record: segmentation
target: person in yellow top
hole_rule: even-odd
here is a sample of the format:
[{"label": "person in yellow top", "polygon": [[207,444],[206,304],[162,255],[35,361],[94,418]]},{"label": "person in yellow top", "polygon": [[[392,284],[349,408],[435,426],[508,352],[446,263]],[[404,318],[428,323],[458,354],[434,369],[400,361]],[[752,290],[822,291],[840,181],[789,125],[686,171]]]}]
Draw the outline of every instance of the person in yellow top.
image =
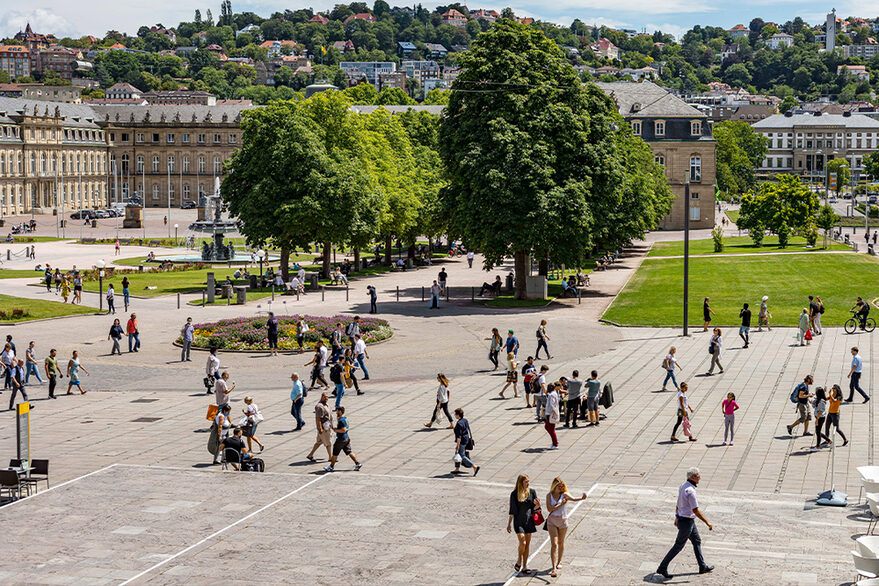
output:
[{"label": "person in yellow top", "polygon": [[68,298],[70,294],[70,283],[68,277],[64,276],[61,282],[61,295],[64,301],[64,303],[68,303]]},{"label": "person in yellow top", "polygon": [[[842,402],[842,391],[840,385],[834,384],[831,389],[828,401],[829,404],[827,417],[826,421],[825,436],[831,439],[832,435],[831,425],[842,437],[843,441],[842,446],[846,446],[848,442],[847,438],[839,428],[839,409]],[[823,447],[832,443],[832,440],[828,440],[821,446]]]}]

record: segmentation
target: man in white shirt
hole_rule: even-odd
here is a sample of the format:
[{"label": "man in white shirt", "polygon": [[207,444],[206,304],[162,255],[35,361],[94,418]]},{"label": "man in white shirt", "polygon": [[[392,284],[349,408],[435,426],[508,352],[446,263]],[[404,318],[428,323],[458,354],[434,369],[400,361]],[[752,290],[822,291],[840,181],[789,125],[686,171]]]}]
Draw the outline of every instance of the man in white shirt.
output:
[{"label": "man in white shirt", "polygon": [[474,257],[475,256],[473,251],[468,251],[467,256],[467,261],[470,269],[473,265]]},{"label": "man in white shirt", "polygon": [[535,400],[537,422],[544,421],[541,412],[546,406],[546,398],[547,394],[546,385],[546,380],[545,376],[549,369],[547,365],[542,365],[539,372],[536,382],[536,385],[532,380],[532,393],[536,393]]},{"label": "man in white shirt", "polygon": [[220,378],[216,379],[215,387],[216,403],[221,409],[229,400],[229,394],[233,391],[236,385],[233,381],[230,387],[228,381],[229,376],[228,372],[223,372]]},{"label": "man in white shirt", "polygon": [[216,354],[217,350],[216,348],[211,348],[208,356],[205,370],[206,376],[206,384],[207,390],[206,394],[210,395],[213,391],[212,386],[213,381],[220,378],[219,372],[220,360]]},{"label": "man in white shirt", "polygon": [[7,342],[3,352],[0,355],[0,360],[5,368],[5,374],[4,389],[14,387],[11,381],[12,369],[15,364],[15,352],[12,348],[11,344]]},{"label": "man in white shirt", "polygon": [[370,378],[368,371],[365,366],[364,358],[369,358],[366,348],[366,344],[359,333],[355,335],[354,352],[355,359],[359,367],[360,367],[364,374],[363,380],[369,380]]},{"label": "man in white shirt", "polygon": [[684,547],[687,540],[692,542],[700,574],[711,572],[715,568],[706,564],[702,555],[701,546],[701,540],[695,524],[695,519],[699,517],[708,527],[710,532],[714,528],[701,512],[698,507],[696,496],[696,488],[701,478],[699,469],[694,467],[687,470],[687,481],[680,486],[677,499],[675,523],[678,533],[675,543],[662,561],[656,572],[668,580],[673,577],[668,571],[668,566],[673,559]]},{"label": "man in white shirt", "polygon": [[869,402],[870,398],[860,386],[859,382],[862,374],[862,358],[858,355],[859,350],[857,346],[851,348],[852,359],[850,371],[847,376],[850,380],[850,392],[849,396],[846,400],[846,402],[852,402],[853,400],[854,392],[857,391],[864,399],[863,403]]}]

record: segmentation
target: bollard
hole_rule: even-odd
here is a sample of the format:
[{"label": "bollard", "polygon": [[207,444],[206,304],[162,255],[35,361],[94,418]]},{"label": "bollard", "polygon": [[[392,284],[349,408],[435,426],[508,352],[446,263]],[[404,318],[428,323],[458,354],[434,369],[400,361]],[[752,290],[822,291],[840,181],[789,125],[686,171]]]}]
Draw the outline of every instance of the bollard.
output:
[{"label": "bollard", "polygon": [[202,305],[204,308],[205,304],[205,298],[206,292],[204,289],[202,293],[203,295]]},{"label": "bollard", "polygon": [[275,287],[273,283],[272,288],[272,293],[271,297],[272,301],[274,301],[275,293]]},{"label": "bollard", "polygon": [[449,301],[449,289],[451,289],[447,286],[445,288],[446,298],[447,304]]},{"label": "bollard", "polygon": [[473,287],[471,287],[471,302],[474,302],[475,304],[475,288]]},{"label": "bollard", "polygon": [[11,253],[10,249],[7,249],[7,260],[11,260]]},{"label": "bollard", "polygon": [[347,284],[346,285],[346,302],[349,301],[349,288]]},{"label": "bollard", "polygon": [[322,299],[322,303],[325,299],[325,287],[321,287]]},{"label": "bollard", "polygon": [[425,301],[425,288],[423,285],[421,288],[421,298],[422,302]]},{"label": "bollard", "polygon": [[226,297],[227,299],[227,306],[231,304],[231,295],[230,295]]},{"label": "bollard", "polygon": [[399,286],[396,286],[396,299],[398,303],[399,301],[399,294],[400,296],[399,290]]},{"label": "bollard", "polygon": [[179,292],[177,295],[177,309],[180,309],[180,306],[181,296]]},{"label": "bollard", "polygon": [[578,305],[581,304],[581,297],[578,293]]},{"label": "bollard", "polygon": [[301,300],[300,299],[300,293],[298,289],[296,291],[297,301]]}]

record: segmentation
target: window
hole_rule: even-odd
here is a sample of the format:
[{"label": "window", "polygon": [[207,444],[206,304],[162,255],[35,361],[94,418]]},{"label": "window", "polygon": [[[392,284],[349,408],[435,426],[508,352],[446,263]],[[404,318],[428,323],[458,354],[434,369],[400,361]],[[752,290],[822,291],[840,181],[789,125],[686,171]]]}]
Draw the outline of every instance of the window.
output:
[{"label": "window", "polygon": [[183,133],[182,136],[182,142],[185,143],[189,143],[189,134],[187,133]]},{"label": "window", "polygon": [[129,140],[129,134],[127,133],[121,133],[121,141],[124,142],[128,142]]},{"label": "window", "polygon": [[30,159],[31,172],[32,174],[36,174],[36,157],[34,153],[31,153],[31,161]]},{"label": "window", "polygon": [[701,122],[699,121],[694,121],[692,122],[691,123],[691,135],[694,136],[701,136]]},{"label": "window", "polygon": [[111,142],[115,142],[115,133],[110,133],[110,140]]},{"label": "window", "polygon": [[664,155],[655,155],[654,159],[656,163],[660,165],[665,166],[665,160]]},{"label": "window", "polygon": [[205,157],[203,156],[199,156],[198,159],[198,173],[203,174],[205,173],[206,168],[206,164]]},{"label": "window", "polygon": [[142,133],[137,133],[136,136],[136,142],[139,143],[143,143],[144,141],[144,134]]},{"label": "window", "polygon": [[172,144],[175,142],[175,134],[171,133],[170,132],[167,136],[167,143]]},{"label": "window", "polygon": [[221,143],[221,134],[216,133],[215,135],[214,133],[214,143],[217,144]]},{"label": "window", "polygon": [[184,156],[182,162],[182,172],[185,173],[189,173],[190,171],[190,161],[188,156]]},{"label": "window", "polygon": [[136,172],[141,175],[144,171],[144,160],[143,156],[139,155],[137,156],[136,165]]},{"label": "window", "polygon": [[233,133],[229,134],[229,143],[231,144],[235,144],[237,140],[237,135]]},{"label": "window", "polygon": [[47,169],[46,162],[46,156],[44,152],[42,155],[41,153],[41,164],[40,169],[42,173],[46,173]]},{"label": "window", "polygon": [[691,200],[699,200],[699,194],[695,192],[691,192]]},{"label": "window", "polygon": [[168,156],[167,159],[167,165],[168,173],[174,173],[175,171],[175,160],[174,156]]},{"label": "window", "polygon": [[664,121],[656,121],[655,124],[655,135],[658,136],[664,136],[665,134],[665,125]]},{"label": "window", "polygon": [[170,184],[168,190],[169,188],[169,201],[173,201],[175,192],[173,184]]},{"label": "window", "polygon": [[121,158],[121,173],[127,175],[129,172],[129,154],[123,154]]},{"label": "window", "polygon": [[160,135],[157,133],[153,133],[152,138],[152,142],[156,143],[160,142]]},{"label": "window", "polygon": [[690,159],[690,182],[701,182],[701,157],[697,155],[693,155]]},{"label": "window", "polygon": [[156,184],[154,184],[152,190],[152,199],[154,200],[158,200],[159,198],[159,186]]},{"label": "window", "polygon": [[185,200],[189,200],[190,198],[190,186],[188,185],[184,185],[183,188],[183,199]]},{"label": "window", "polygon": [[200,132],[197,136],[197,142],[200,144],[204,144],[205,142],[205,134],[201,133]]},{"label": "window", "polygon": [[152,172],[154,173],[158,173],[159,171],[159,157],[155,154],[152,159]]},{"label": "window", "polygon": [[701,219],[700,212],[700,208],[698,207],[691,207],[690,210],[690,220],[693,221],[698,221]]},{"label": "window", "polygon": [[6,172],[6,161],[5,154],[0,153],[0,174],[5,174]]},{"label": "window", "polygon": [[215,155],[213,163],[213,171],[214,175],[218,175],[222,173],[222,162],[220,157]]},{"label": "window", "polygon": [[639,121],[633,121],[631,124],[633,132],[634,135],[639,136],[641,135],[641,122]]},{"label": "window", "polygon": [[205,190],[204,184],[199,184],[198,189],[198,194],[199,198],[206,193]]}]

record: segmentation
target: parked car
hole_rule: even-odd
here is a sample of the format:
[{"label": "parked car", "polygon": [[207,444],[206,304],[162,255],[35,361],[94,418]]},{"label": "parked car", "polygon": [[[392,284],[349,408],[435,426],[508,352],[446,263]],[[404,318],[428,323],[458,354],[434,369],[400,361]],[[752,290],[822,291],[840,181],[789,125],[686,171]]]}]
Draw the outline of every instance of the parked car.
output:
[{"label": "parked car", "polygon": [[197,206],[196,202],[192,201],[186,201],[181,204],[181,209],[193,209],[197,207]]},{"label": "parked car", "polygon": [[843,195],[843,199],[852,199],[852,194],[850,193],[844,193]]},{"label": "parked car", "polygon": [[838,200],[836,196],[830,196],[829,201],[831,203],[837,203]]},{"label": "parked car", "polygon": [[90,210],[81,210],[75,212],[70,215],[70,218],[78,220],[81,219],[91,219],[94,217],[94,213]]},{"label": "parked car", "polygon": [[94,217],[98,219],[104,219],[109,217],[109,214],[104,210],[95,210],[94,213]]}]

